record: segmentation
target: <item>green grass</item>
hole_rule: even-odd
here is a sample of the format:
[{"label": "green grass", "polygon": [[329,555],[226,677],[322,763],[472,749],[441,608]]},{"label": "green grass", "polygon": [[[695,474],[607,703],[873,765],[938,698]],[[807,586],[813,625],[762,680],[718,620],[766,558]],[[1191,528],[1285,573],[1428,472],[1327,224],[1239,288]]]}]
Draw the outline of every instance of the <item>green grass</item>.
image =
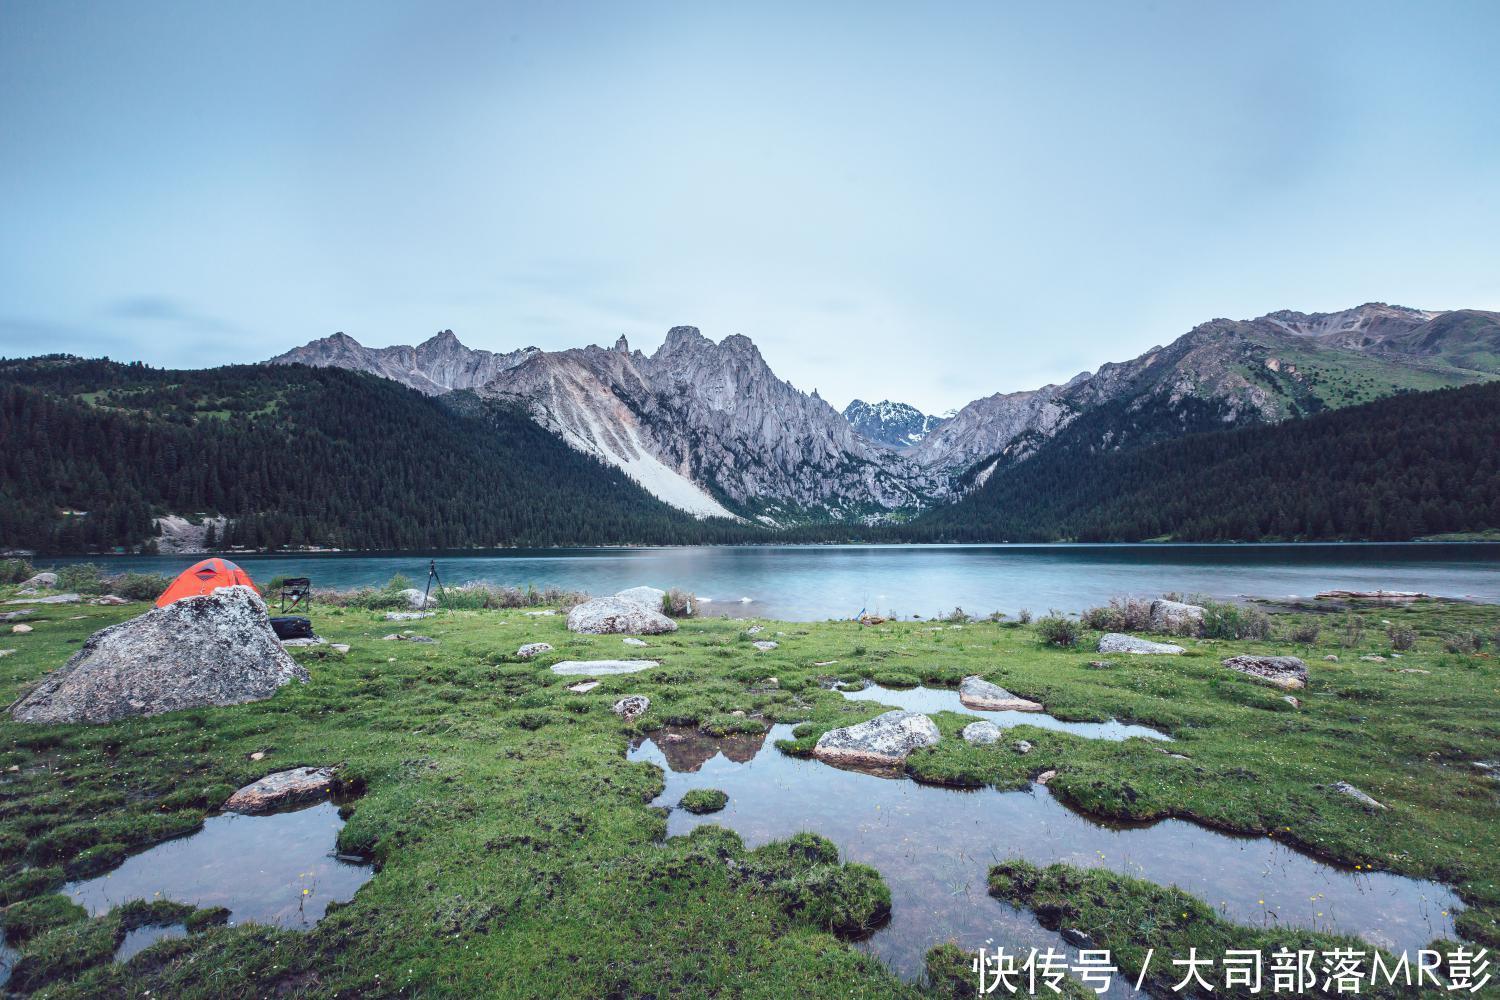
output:
[{"label": "green grass", "polygon": [[[259,704],[191,710],[103,726],[39,727],[0,721],[0,892],[26,958],[24,982],[50,996],[224,996],[223,970],[234,969],[234,995],[901,997],[952,991],[962,972],[952,951],[935,952],[931,988],[903,984],[845,941],[879,924],[890,896],[874,870],[840,863],[831,844],[813,836],[747,851],[735,835],[714,826],[668,841],[663,814],[647,804],[664,786],[657,768],[625,759],[628,738],[668,722],[741,733],[774,722],[800,723],[784,751],[804,754],[822,731],[878,715],[882,705],[846,700],[819,680],[881,678],[951,687],[976,672],[1070,720],[1124,719],[1168,730],[1191,761],[1175,760],[1135,741],[1108,743],[1018,726],[1035,749],[1025,757],[953,739],[968,716],[938,713],[944,742],[909,759],[908,773],[926,782],[1023,788],[1039,770],[1057,770],[1050,789],[1071,805],[1122,820],[1178,816],[1245,833],[1269,834],[1332,859],[1453,883],[1468,905],[1457,926],[1474,941],[1500,946],[1500,785],[1471,766],[1500,747],[1500,667],[1491,638],[1479,654],[1444,653],[1445,635],[1500,630],[1500,608],[1427,603],[1357,609],[1366,627],[1349,641],[1348,615],[1275,615],[1274,636],[1315,617],[1323,626],[1316,643],[1187,640],[1187,657],[1114,657],[1112,670],[1091,669],[1093,633],[1075,650],[1044,647],[1033,628],[981,623],[932,633],[925,623],[777,623],[777,651],[754,652],[737,622],[700,618],[650,642],[662,666],[574,696],[546,667],[553,661],[623,656],[620,637],[570,635],[561,617],[529,617],[519,610],[449,610],[410,626],[440,640],[431,646],[379,641],[392,627],[366,608],[313,608],[317,631],[352,648],[345,656],[320,646],[296,651],[313,678]],[[47,895],[65,875],[92,870],[161,839],[192,831],[232,789],[275,769],[331,763],[364,795],[354,801],[338,846],[373,857],[380,874],[308,933],[200,921],[188,938],[160,943],[126,965],[108,964],[124,913],[90,920]],[[50,607],[27,635],[0,634],[0,695],[11,700],[95,631],[146,608]],[[1295,710],[1276,691],[1220,668],[1220,658],[1244,651],[1289,652],[1309,660],[1312,681]],[[1149,886],[1090,903],[1088,920],[1119,942],[1165,947],[1173,942],[1131,929],[1130,916],[1153,903]],[[1391,807],[1374,816],[1318,786],[1347,779]],[[1390,654],[1383,621],[1416,631],[1416,645],[1399,660],[1361,662],[1360,654]],[[1253,930],[1220,924],[1206,911],[1191,922],[1203,940],[1254,942]],[[650,696],[648,715],[625,724],[608,707],[630,692]],[[556,648],[537,661],[517,661],[516,647],[540,640]]]}]

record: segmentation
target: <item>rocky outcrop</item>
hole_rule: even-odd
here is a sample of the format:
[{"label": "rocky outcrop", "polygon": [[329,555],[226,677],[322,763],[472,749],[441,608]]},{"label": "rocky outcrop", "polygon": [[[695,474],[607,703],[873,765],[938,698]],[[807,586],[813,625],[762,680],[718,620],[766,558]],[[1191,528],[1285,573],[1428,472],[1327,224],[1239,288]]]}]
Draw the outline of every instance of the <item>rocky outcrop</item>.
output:
[{"label": "rocky outcrop", "polygon": [[819,738],[813,750],[813,756],[826,762],[851,766],[887,767],[901,764],[913,750],[934,745],[940,741],[940,732],[931,719],[919,713],[902,711],[890,711],[858,725],[830,730]]},{"label": "rocky outcrop", "polygon": [[945,418],[927,415],[907,404],[886,400],[872,404],[856,398],[841,413],[855,433],[874,443],[900,450],[913,447],[945,422]]},{"label": "rocky outcrop", "polygon": [[1300,689],[1305,686],[1308,674],[1306,663],[1298,657],[1284,656],[1241,655],[1222,660],[1223,666],[1280,688],[1291,690]]},{"label": "rocky outcrop", "polygon": [[262,813],[320,800],[333,794],[336,784],[333,769],[325,767],[299,767],[273,773],[239,789],[223,805],[224,811],[249,814]]},{"label": "rocky outcrop", "polygon": [[1102,653],[1125,653],[1143,655],[1174,655],[1184,653],[1184,648],[1179,645],[1155,642],[1119,633],[1107,633],[1101,637],[1097,650]]},{"label": "rocky outcrop", "polygon": [[1153,632],[1189,635],[1196,633],[1203,619],[1206,609],[1200,606],[1163,599],[1152,601],[1150,609],[1150,627]]},{"label": "rocky outcrop", "polygon": [[961,732],[962,739],[969,743],[979,745],[989,745],[997,743],[1001,736],[1001,729],[993,723],[986,721],[978,721],[966,725]]},{"label": "rocky outcrop", "polygon": [[959,697],[963,706],[974,710],[1039,712],[1043,710],[1043,706],[1036,702],[1018,696],[976,675],[963,678],[959,688]]},{"label": "rocky outcrop", "polygon": [[551,671],[555,674],[566,676],[604,675],[634,673],[659,666],[659,662],[654,660],[618,660],[609,659],[585,661],[563,661],[551,666]]},{"label": "rocky outcrop", "polygon": [[261,598],[249,587],[231,587],[187,598],[94,633],[67,662],[11,707],[13,718],[27,723],[106,722],[133,716],[150,716],[185,708],[236,704],[269,698],[285,683],[308,680],[307,672],[280,646]]},{"label": "rocky outcrop", "polygon": [[591,599],[568,611],[567,626],[570,631],[588,634],[661,634],[677,631],[677,624],[658,610],[652,610],[634,601],[613,597]]},{"label": "rocky outcrop", "polygon": [[643,695],[627,695],[614,703],[611,708],[612,712],[626,721],[631,721],[645,714],[650,708],[650,699]]},{"label": "rocky outcrop", "polygon": [[504,354],[466,348],[450,330],[444,330],[415,347],[401,345],[383,348],[369,348],[342,332],[317,340],[271,359],[268,364],[303,364],[315,367],[334,367],[376,374],[430,395],[461,389],[477,389],[487,384],[504,371],[538,352],[533,346]]},{"label": "rocky outcrop", "polygon": [[517,650],[516,655],[523,659],[529,659],[542,654],[553,651],[553,646],[544,642],[538,642],[521,645]]}]

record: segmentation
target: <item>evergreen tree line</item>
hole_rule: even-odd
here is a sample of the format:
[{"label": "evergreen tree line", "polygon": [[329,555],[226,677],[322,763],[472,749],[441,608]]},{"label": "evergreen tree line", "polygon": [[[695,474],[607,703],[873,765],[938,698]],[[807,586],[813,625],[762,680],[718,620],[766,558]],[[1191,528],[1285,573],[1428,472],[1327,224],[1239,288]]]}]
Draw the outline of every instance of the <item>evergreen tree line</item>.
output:
[{"label": "evergreen tree line", "polygon": [[150,546],[158,513],[225,515],[231,519],[221,546],[271,548],[311,545],[355,549],[406,549],[568,545],[711,543],[741,540],[761,533],[721,519],[699,521],[656,500],[619,471],[570,448],[517,410],[469,398],[460,408],[372,376],[335,369],[244,366],[189,372],[55,358],[0,365],[0,545],[66,553]]}]

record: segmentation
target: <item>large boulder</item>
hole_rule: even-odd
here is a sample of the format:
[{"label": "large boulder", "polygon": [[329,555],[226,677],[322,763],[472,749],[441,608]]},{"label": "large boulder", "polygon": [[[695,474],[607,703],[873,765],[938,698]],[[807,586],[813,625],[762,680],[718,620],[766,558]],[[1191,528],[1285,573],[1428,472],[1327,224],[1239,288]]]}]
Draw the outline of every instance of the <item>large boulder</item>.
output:
[{"label": "large boulder", "polygon": [[46,676],[38,686],[10,708],[17,721],[41,723],[106,722],[133,716],[150,716],[186,708],[236,704],[267,699],[290,680],[308,681],[307,672],[283,649],[270,624],[265,604],[252,588],[234,586],[183,599],[95,633],[61,668]]},{"label": "large boulder", "polygon": [[223,805],[225,811],[251,814],[272,811],[323,799],[333,793],[336,782],[332,769],[324,767],[300,767],[273,773],[239,789]]},{"label": "large boulder", "polygon": [[20,589],[54,589],[58,584],[58,575],[51,572],[39,572],[20,584]]},{"label": "large boulder", "polygon": [[987,711],[1016,711],[1039,712],[1043,710],[1043,705],[1018,696],[976,675],[972,675],[963,679],[959,689],[959,697],[963,706],[971,709]]},{"label": "large boulder", "polygon": [[1184,647],[1175,644],[1159,643],[1119,633],[1107,633],[1100,638],[1097,651],[1104,653],[1114,653],[1174,655],[1184,653]]},{"label": "large boulder", "polygon": [[615,598],[637,604],[650,610],[662,612],[666,591],[648,586],[638,586],[615,593]]},{"label": "large boulder", "polygon": [[1200,606],[1164,599],[1152,601],[1150,609],[1150,627],[1153,632],[1179,634],[1190,634],[1196,632],[1203,619],[1206,609]]},{"label": "large boulder", "polygon": [[677,631],[678,625],[659,610],[652,610],[635,601],[614,597],[604,597],[590,600],[574,607],[567,615],[567,626],[570,631],[591,634],[659,634]]},{"label": "large boulder", "polygon": [[1298,657],[1283,656],[1241,655],[1222,660],[1224,666],[1280,688],[1291,690],[1305,687],[1308,674],[1306,663]]},{"label": "large boulder", "polygon": [[888,712],[858,725],[830,730],[819,738],[813,750],[813,756],[830,763],[870,767],[887,767],[901,764],[912,750],[937,744],[941,734],[931,719],[920,713],[896,710]]},{"label": "large boulder", "polygon": [[428,607],[435,607],[438,603],[438,593],[428,593],[424,594],[423,590],[415,588],[406,588],[398,593],[410,608],[418,610]]}]

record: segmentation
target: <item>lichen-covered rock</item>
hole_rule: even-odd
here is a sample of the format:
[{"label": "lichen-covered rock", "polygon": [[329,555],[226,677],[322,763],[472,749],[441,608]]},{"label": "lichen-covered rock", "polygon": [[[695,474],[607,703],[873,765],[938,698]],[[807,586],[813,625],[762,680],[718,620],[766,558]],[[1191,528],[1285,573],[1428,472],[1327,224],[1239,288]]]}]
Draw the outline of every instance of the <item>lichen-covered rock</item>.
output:
[{"label": "lichen-covered rock", "polygon": [[1308,673],[1306,663],[1299,658],[1291,656],[1240,655],[1223,660],[1221,664],[1231,669],[1251,676],[1266,683],[1288,690],[1300,689],[1305,686]]},{"label": "lichen-covered rock", "polygon": [[239,789],[226,801],[223,807],[226,811],[240,813],[261,813],[319,800],[332,794],[336,783],[332,769],[325,767],[300,767],[273,773]]},{"label": "lichen-covered rock", "polygon": [[638,586],[615,593],[614,598],[637,604],[647,609],[661,612],[666,594],[665,590],[647,586]]},{"label": "lichen-covered rock", "polygon": [[410,608],[419,609],[437,606],[439,598],[437,593],[431,592],[424,594],[423,590],[415,588],[408,588],[399,592],[400,596],[405,600]]},{"label": "lichen-covered rock", "polygon": [[967,743],[982,745],[988,745],[997,743],[1001,735],[1001,729],[993,723],[986,721],[977,721],[967,725],[961,732],[961,736]]},{"label": "lichen-covered rock", "polygon": [[1150,609],[1150,627],[1152,631],[1179,634],[1195,633],[1207,609],[1200,606],[1164,599],[1152,601]]},{"label": "lichen-covered rock", "polygon": [[614,703],[611,708],[612,712],[628,722],[643,715],[649,710],[650,704],[649,698],[643,695],[627,695]]},{"label": "lichen-covered rock", "polygon": [[959,689],[960,702],[967,708],[986,711],[1016,711],[1039,712],[1044,709],[1041,704],[1018,696],[999,686],[987,681],[975,674],[963,679]]},{"label": "lichen-covered rock", "polygon": [[519,647],[516,654],[519,658],[529,659],[542,654],[553,651],[553,646],[548,643],[542,642],[524,644]]},{"label": "lichen-covered rock", "polygon": [[592,661],[565,661],[552,665],[550,669],[553,673],[564,676],[573,676],[597,674],[604,675],[634,673],[658,666],[660,662],[653,660],[594,660]]},{"label": "lichen-covered rock", "polygon": [[677,631],[677,623],[657,610],[653,610],[633,601],[614,597],[592,599],[576,606],[567,615],[567,626],[570,631],[589,634],[661,634]]},{"label": "lichen-covered rock", "polygon": [[43,723],[106,722],[133,716],[150,716],[185,708],[236,704],[269,698],[283,685],[295,680],[306,682],[309,675],[280,644],[271,626],[265,605],[253,589],[228,586],[205,595],[186,598],[95,633],[61,668],[45,677],[35,689],[12,706],[11,715],[19,721]]},{"label": "lichen-covered rock", "polygon": [[1155,642],[1119,633],[1107,633],[1101,637],[1097,650],[1102,653],[1124,653],[1146,655],[1175,655],[1183,653],[1185,648],[1174,644]]},{"label": "lichen-covered rock", "polygon": [[1386,811],[1387,807],[1360,789],[1345,781],[1339,781],[1332,786],[1334,791],[1349,797],[1367,809],[1374,811]]},{"label": "lichen-covered rock", "polygon": [[940,739],[940,732],[931,719],[920,713],[896,710],[888,712],[857,725],[830,730],[819,738],[813,750],[813,756],[828,762],[855,766],[883,767],[901,764],[914,749],[935,745]]}]

